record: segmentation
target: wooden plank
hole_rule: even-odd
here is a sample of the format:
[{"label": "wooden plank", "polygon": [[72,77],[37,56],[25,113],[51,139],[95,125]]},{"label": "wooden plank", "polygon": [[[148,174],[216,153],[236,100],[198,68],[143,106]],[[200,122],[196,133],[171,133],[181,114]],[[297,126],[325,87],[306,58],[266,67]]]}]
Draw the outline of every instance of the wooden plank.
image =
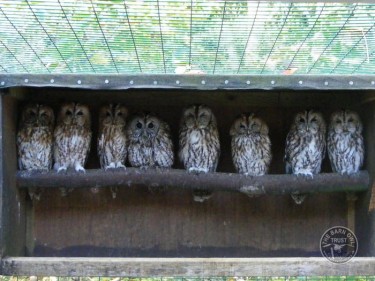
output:
[{"label": "wooden plank", "polygon": [[143,170],[135,168],[127,168],[126,170],[106,171],[99,169],[88,170],[84,173],[69,172],[65,173],[47,172],[38,172],[21,171],[17,172],[17,185],[21,188],[33,187],[48,188],[62,188],[66,187],[75,188],[94,188],[117,187],[127,187],[135,185],[142,185],[152,187],[173,187],[185,189],[204,189],[216,191],[227,191],[242,192],[251,195],[276,194],[288,194],[294,192],[306,193],[327,192],[360,191],[369,189],[369,176],[367,171],[362,171],[358,174],[354,176],[343,176],[339,174],[332,173],[328,173],[316,175],[312,178],[300,177],[292,175],[267,175],[259,177],[251,177],[238,174],[226,173],[190,174],[184,170],[172,169],[159,170],[161,169],[153,169]]},{"label": "wooden plank", "polygon": [[25,255],[25,192],[17,189],[15,179],[16,165],[16,146],[15,142],[16,136],[16,111],[16,107],[15,100],[8,95],[0,95],[0,118],[1,130],[0,145],[1,149],[0,160],[0,193],[1,197],[0,212],[1,217],[0,236],[0,243],[1,247],[0,252],[2,257],[9,255]]},{"label": "wooden plank", "polygon": [[163,277],[167,276],[182,277],[246,276],[332,276],[375,275],[375,258],[354,258],[343,264],[330,263],[327,259],[318,257],[310,258],[197,258],[57,258],[51,257],[41,258],[7,257],[2,261],[3,275],[19,275],[28,276],[32,275],[45,276],[104,276],[109,277],[113,276],[120,277]]},{"label": "wooden plank", "polygon": [[178,75],[172,74],[166,75],[146,74],[138,75],[72,74],[50,74],[46,75],[36,74],[2,74],[0,77],[0,83],[2,88],[23,86],[40,87],[63,87],[87,89],[102,89],[161,88],[210,90],[223,89],[256,89],[273,90],[281,89],[304,90],[310,89],[315,90],[352,90],[375,89],[375,80],[373,75]]},{"label": "wooden plank", "polygon": [[[3,102],[3,96],[1,95],[6,94],[2,91],[0,91],[0,153],[1,157],[0,164],[0,262],[2,261],[1,260],[4,255],[5,242],[4,235],[4,226],[3,228],[4,220],[3,216],[4,200],[4,195],[3,197],[4,191],[4,176],[3,163],[4,163],[2,155],[3,155],[4,147],[4,137],[3,139],[4,131],[4,126],[2,126],[3,122],[3,112],[2,108]],[[0,276],[2,273],[2,269],[0,266]]]}]

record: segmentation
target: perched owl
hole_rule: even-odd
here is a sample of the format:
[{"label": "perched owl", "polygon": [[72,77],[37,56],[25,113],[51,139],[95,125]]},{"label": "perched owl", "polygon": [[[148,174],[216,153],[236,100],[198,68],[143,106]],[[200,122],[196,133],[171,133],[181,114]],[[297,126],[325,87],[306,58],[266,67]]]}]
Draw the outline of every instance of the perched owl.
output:
[{"label": "perched owl", "polygon": [[[217,127],[216,119],[210,108],[204,105],[193,105],[184,110],[180,125],[179,142],[179,157],[185,168],[187,171],[195,173],[204,173],[216,171],[220,153],[220,148],[219,135]],[[206,191],[198,190],[194,190],[194,200],[200,202],[204,201],[210,197],[211,193]]]},{"label": "perched owl", "polygon": [[128,158],[129,162],[132,167],[139,167],[143,168],[154,167],[170,168],[174,163],[173,145],[170,134],[170,129],[167,123],[161,120],[152,114],[141,113],[134,116],[127,125],[126,133],[128,141]]},{"label": "perched owl", "polygon": [[[26,170],[30,171],[37,170],[49,171],[52,167],[52,154],[53,138],[54,116],[53,110],[49,106],[38,104],[29,104],[23,109],[19,124],[19,129],[17,135],[18,165],[20,170]],[[40,191],[36,189],[29,189],[29,194],[31,199],[40,199]]]},{"label": "perched owl", "polygon": [[[311,110],[309,111],[301,112],[296,115],[286,140],[285,158],[286,164],[286,172],[294,174],[313,177],[314,174],[320,173],[322,161],[325,155],[325,142],[326,126],[322,114]],[[305,195],[295,194],[291,195],[297,204],[301,204],[305,197]]]},{"label": "perched owl", "polygon": [[89,108],[85,105],[71,102],[63,104],[58,115],[57,122],[54,133],[54,157],[55,163],[54,167],[57,172],[65,171],[69,168],[73,168],[78,172],[80,171],[85,172],[84,166],[90,149],[91,137],[91,122]]},{"label": "perched owl", "polygon": [[231,142],[232,154],[232,160],[237,171],[242,174],[253,176],[260,176],[268,173],[270,163],[272,158],[271,149],[271,143],[268,134],[268,127],[264,122],[264,121],[254,116],[254,114],[243,114],[238,118],[236,119],[230,130],[230,134],[232,138]]},{"label": "perched owl", "polygon": [[119,104],[109,104],[111,105],[104,106],[100,109],[99,118],[98,152],[98,154],[100,161],[100,165],[102,169],[117,168],[125,168],[125,164],[127,153],[127,145],[125,128],[126,122],[126,118],[128,114],[126,107]]},{"label": "perched owl", "polygon": [[362,135],[362,123],[357,113],[347,110],[342,110],[333,113],[331,117],[328,133],[327,142],[327,148],[331,166],[333,171],[342,174],[352,174],[357,173],[363,164],[364,156],[364,143]]}]

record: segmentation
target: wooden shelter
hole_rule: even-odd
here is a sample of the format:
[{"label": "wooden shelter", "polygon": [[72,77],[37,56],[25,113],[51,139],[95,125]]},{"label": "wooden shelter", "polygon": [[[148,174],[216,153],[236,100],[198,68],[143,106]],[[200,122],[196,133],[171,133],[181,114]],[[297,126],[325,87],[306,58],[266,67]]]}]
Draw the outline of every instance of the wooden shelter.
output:
[{"label": "wooden shelter", "polygon": [[[90,1],[89,13],[97,23],[95,31],[78,29],[78,21],[69,9],[86,9],[73,1],[49,1],[4,1],[0,3],[0,27],[7,27],[1,39],[0,154],[0,274],[5,275],[113,276],[182,276],[278,276],[375,275],[375,145],[375,35],[374,31],[375,5],[371,3],[341,3],[338,7],[330,3],[320,6],[316,3],[272,2],[274,6],[268,7],[269,2],[217,1],[216,15],[206,20],[215,28],[215,34],[207,33],[207,40],[216,39],[210,58],[201,58],[208,50],[196,52],[204,24],[202,19],[213,1],[181,1],[191,17],[185,19],[176,1],[112,1],[124,9],[115,19],[119,22],[104,21],[116,6],[105,6],[102,1]],[[124,171],[100,171],[96,150],[99,106],[109,102],[122,102],[132,112],[144,110],[155,112],[170,125],[176,152],[178,147],[178,127],[183,108],[190,104],[201,103],[209,105],[217,116],[222,152],[217,172],[197,175],[186,173],[177,159],[171,170],[141,170],[129,167]],[[88,104],[92,115],[93,140],[86,173],[36,173],[17,170],[16,135],[19,112],[24,104],[30,101],[48,103],[56,112],[63,101],[75,101]],[[363,122],[366,154],[363,170],[356,176],[343,176],[331,172],[328,156],[324,161],[321,174],[309,179],[284,174],[284,158],[285,138],[295,114],[307,108],[318,108],[327,119],[333,111],[342,108],[352,109],[358,112]],[[237,115],[244,111],[257,113],[269,125],[273,157],[270,174],[257,178],[236,174],[231,159],[229,128]],[[345,226],[354,231],[358,239],[359,247],[356,257],[343,264],[334,264],[322,257],[319,246],[322,233],[333,226]],[[267,9],[277,14],[269,39],[262,49],[266,54],[249,50],[266,26]],[[190,24],[186,52],[180,49],[181,34],[171,28],[163,17],[176,17]],[[323,13],[336,10],[342,12],[340,21],[321,42],[313,36],[329,23]],[[243,50],[236,58],[225,57],[233,43],[228,34],[243,27]],[[130,40],[133,54],[128,61],[122,56],[114,36],[116,25],[126,25],[120,33],[124,41]],[[145,26],[159,27],[151,37],[162,45],[140,42],[140,35],[136,20],[145,21]],[[304,6],[307,12],[314,8],[315,13],[301,30],[303,40],[294,37],[292,33],[306,14],[298,13]],[[192,189],[212,189],[213,197],[204,203],[193,202]],[[304,45],[315,40],[319,50],[312,51],[317,57],[298,58]],[[27,191],[31,186],[43,189],[41,200],[30,200]],[[302,205],[296,205],[289,195],[294,192],[309,193]],[[146,8],[142,4],[158,8],[141,20],[134,13]],[[62,47],[64,38],[76,43],[69,52]],[[59,187],[75,188],[65,197],[60,196]],[[173,2],[176,6],[177,15],[171,16],[167,6]],[[112,198],[109,187],[118,187],[116,199]],[[162,61],[157,61],[153,56],[156,51],[162,51]],[[179,64],[185,54],[186,64],[181,74]],[[17,13],[33,19],[33,23],[16,17]],[[44,39],[42,47],[34,42],[39,35]],[[29,54],[29,61],[21,57],[22,48]],[[287,63],[276,60],[286,52]],[[57,61],[49,62],[52,52],[57,53]],[[95,36],[105,38],[99,42],[89,41]],[[95,63],[93,58],[99,54],[103,60]],[[247,58],[260,55],[257,63]],[[337,42],[346,47],[337,52]],[[154,59],[155,65],[150,65],[147,55]],[[295,43],[300,49],[293,49],[288,42]],[[323,61],[326,56],[335,60]]]}]

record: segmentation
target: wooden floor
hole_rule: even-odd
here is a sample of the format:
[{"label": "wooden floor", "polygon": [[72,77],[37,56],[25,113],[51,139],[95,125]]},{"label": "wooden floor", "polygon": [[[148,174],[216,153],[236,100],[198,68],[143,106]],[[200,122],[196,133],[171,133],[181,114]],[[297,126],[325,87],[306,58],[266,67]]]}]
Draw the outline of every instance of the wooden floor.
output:
[{"label": "wooden floor", "polygon": [[45,258],[25,257],[9,257],[2,260],[1,275],[18,275],[29,276],[33,275],[56,276],[104,276],[109,277],[113,276],[124,277],[160,277],[164,276],[183,277],[243,276],[354,276],[375,275],[375,258],[354,258],[346,263],[340,264],[331,263],[326,258],[57,258],[49,257]]}]

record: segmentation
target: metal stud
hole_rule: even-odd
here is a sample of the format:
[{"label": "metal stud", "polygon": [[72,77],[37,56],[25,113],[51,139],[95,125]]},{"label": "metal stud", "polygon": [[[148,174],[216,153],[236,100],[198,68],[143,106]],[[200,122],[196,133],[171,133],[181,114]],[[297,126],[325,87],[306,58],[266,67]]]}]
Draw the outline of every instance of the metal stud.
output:
[{"label": "metal stud", "polygon": [[227,80],[225,80],[224,83],[227,84],[230,82]]},{"label": "metal stud", "polygon": [[202,79],[201,84],[205,85],[203,84],[206,84],[206,82],[207,81],[203,80]]},{"label": "metal stud", "polygon": [[82,83],[80,79],[79,81],[78,79],[77,84],[81,84]]},{"label": "metal stud", "polygon": [[107,83],[108,85],[109,81],[107,78],[104,82],[105,82],[106,85]]},{"label": "metal stud", "polygon": [[24,82],[27,83],[30,81],[26,78],[25,80],[24,78]]},{"label": "metal stud", "polygon": [[248,80],[246,83],[248,85],[252,84],[250,83],[252,82]]},{"label": "metal stud", "polygon": [[324,84],[325,85],[327,86],[329,83],[328,81],[325,81]]},{"label": "metal stud", "polygon": [[272,79],[271,84],[274,85],[275,83],[274,79],[273,81]]},{"label": "metal stud", "polygon": [[355,83],[353,81],[349,81],[349,85],[353,85]]},{"label": "metal stud", "polygon": [[55,81],[56,80],[52,79],[51,78],[50,83],[54,83]]},{"label": "metal stud", "polygon": [[299,84],[302,85],[303,83],[302,79],[301,81],[300,79]]},{"label": "metal stud", "polygon": [[176,84],[178,84],[179,86],[180,82],[179,80],[178,80],[176,80]]},{"label": "metal stud", "polygon": [[157,81],[153,81],[153,84],[156,85],[159,83]]},{"label": "metal stud", "polygon": [[371,81],[371,85],[375,85],[375,81]]},{"label": "metal stud", "polygon": [[1,85],[4,86],[5,84],[4,80],[3,82],[2,80]]},{"label": "metal stud", "polygon": [[128,83],[132,85],[134,84],[134,81],[132,80]]}]

